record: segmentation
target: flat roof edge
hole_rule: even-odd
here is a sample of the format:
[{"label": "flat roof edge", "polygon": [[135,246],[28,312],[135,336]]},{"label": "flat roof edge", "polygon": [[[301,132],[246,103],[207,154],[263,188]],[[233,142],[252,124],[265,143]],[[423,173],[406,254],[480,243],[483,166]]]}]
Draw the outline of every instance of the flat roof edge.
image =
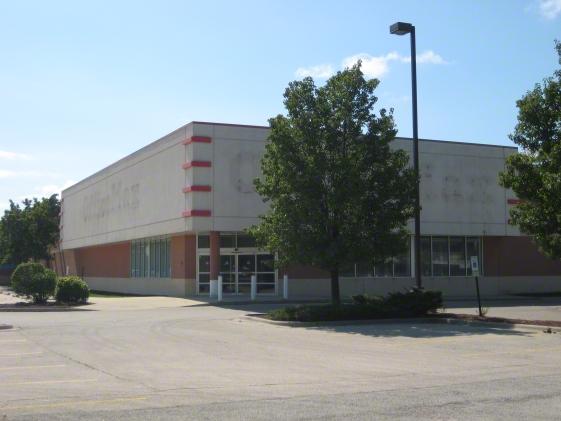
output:
[{"label": "flat roof edge", "polygon": [[[455,141],[449,140],[435,139],[419,138],[419,141],[422,141],[444,143],[456,144],[474,146],[482,146],[486,147],[505,148],[518,150],[518,147],[514,146],[504,145],[485,143],[470,142],[462,141]],[[409,137],[400,136],[396,136],[395,140],[396,139],[400,139],[413,141],[413,138]]]},{"label": "flat roof edge", "polygon": [[232,127],[253,128],[266,129],[270,129],[270,126],[254,125],[239,124],[229,123],[212,122],[200,121],[193,121],[189,124],[197,124],[214,125]]}]

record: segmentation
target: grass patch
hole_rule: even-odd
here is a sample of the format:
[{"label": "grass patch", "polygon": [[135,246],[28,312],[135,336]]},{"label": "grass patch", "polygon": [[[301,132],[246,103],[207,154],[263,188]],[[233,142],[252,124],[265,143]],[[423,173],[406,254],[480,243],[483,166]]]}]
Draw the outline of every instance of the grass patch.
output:
[{"label": "grass patch", "polygon": [[418,317],[436,313],[438,309],[442,308],[442,293],[435,291],[427,291],[414,289],[403,293],[396,293],[390,294],[386,297],[371,297],[364,295],[353,296],[353,303],[345,303],[337,305],[332,304],[300,305],[271,310],[265,316],[271,320],[284,321],[299,321],[306,322],[325,321],[378,319],[399,318]]},{"label": "grass patch", "polygon": [[115,298],[134,297],[139,297],[144,295],[132,294],[122,293],[105,291],[91,290],[90,293],[89,297]]}]

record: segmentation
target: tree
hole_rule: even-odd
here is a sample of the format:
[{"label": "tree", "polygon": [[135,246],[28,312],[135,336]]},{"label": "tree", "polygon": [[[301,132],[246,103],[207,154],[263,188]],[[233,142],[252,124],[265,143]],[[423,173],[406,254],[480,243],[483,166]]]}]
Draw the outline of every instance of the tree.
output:
[{"label": "tree", "polygon": [[59,224],[60,202],[55,194],[50,197],[30,200],[24,199],[21,206],[10,200],[10,208],[4,212],[4,216],[0,220],[0,258],[0,262],[17,264],[31,260],[50,260],[51,256],[49,249],[57,244],[59,237]]},{"label": "tree", "polygon": [[[537,84],[516,103],[518,108],[518,123],[509,138],[523,149],[519,153],[508,157],[505,170],[500,177],[500,183],[507,188],[512,188],[521,202],[510,210],[512,222],[518,226],[522,232],[532,236],[542,252],[552,258],[561,258],[561,68],[551,77],[544,79],[542,84]],[[555,41],[556,47],[561,67],[561,42]]]},{"label": "tree", "polygon": [[365,79],[359,64],[338,73],[320,87],[316,86],[312,78],[291,82],[283,95],[287,116],[279,115],[269,120],[271,129],[265,153],[261,163],[262,177],[255,181],[257,191],[270,206],[268,213],[262,216],[259,224],[249,229],[262,247],[278,253],[280,266],[293,262],[310,265],[329,271],[331,280],[331,296],[334,303],[340,303],[339,277],[340,269],[358,261],[378,263],[403,250],[409,235],[405,227],[407,220],[413,215],[415,176],[408,164],[409,158],[404,151],[391,149],[391,143],[396,134],[392,110],[381,109],[378,116],[373,110],[377,99],[374,92],[380,81]]}]

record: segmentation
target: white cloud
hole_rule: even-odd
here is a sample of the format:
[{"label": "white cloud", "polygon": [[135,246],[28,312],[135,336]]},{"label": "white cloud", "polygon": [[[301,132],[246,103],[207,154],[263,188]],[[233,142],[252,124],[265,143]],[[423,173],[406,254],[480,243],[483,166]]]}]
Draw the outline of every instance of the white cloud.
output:
[{"label": "white cloud", "polygon": [[539,5],[539,10],[541,15],[545,18],[550,20],[554,19],[561,14],[561,0],[540,0]]},{"label": "white cloud", "polygon": [[302,78],[310,76],[310,77],[324,79],[328,78],[334,74],[333,67],[329,64],[322,64],[317,66],[307,67],[308,68],[302,67],[298,68],[295,73],[297,77]]},{"label": "white cloud", "polygon": [[[404,63],[409,63],[411,60],[410,56],[403,56],[394,51],[380,56],[375,56],[365,53],[361,53],[350,56],[343,59],[340,67],[343,69],[351,67],[360,60],[362,61],[362,72],[369,78],[380,78],[390,71],[389,63],[393,61]],[[328,64],[321,65],[304,68],[298,68],[296,72],[296,77],[303,77],[310,76],[315,78],[326,79],[334,74],[334,69],[332,65]],[[427,50],[422,53],[417,55],[417,63],[422,64],[432,64],[440,65],[448,63],[440,55],[431,50]]]},{"label": "white cloud", "polygon": [[55,194],[59,195],[59,200],[62,191],[76,183],[72,180],[68,180],[61,184],[52,184],[42,185],[37,187],[34,192],[26,195],[22,195],[18,197],[18,200],[23,200],[27,198],[31,198],[36,197],[36,198],[49,197]]},{"label": "white cloud", "polygon": [[400,58],[399,54],[395,52],[391,52],[383,56],[374,56],[364,53],[353,55],[342,60],[342,68],[350,68],[360,60],[362,61],[362,70],[365,75],[370,78],[378,78],[386,74],[389,70],[388,62],[392,60],[396,60]]},{"label": "white cloud", "polygon": [[61,184],[51,184],[40,186],[37,194],[43,197],[48,197],[54,194],[58,194],[60,198],[61,191],[76,183],[72,180],[68,180]]},{"label": "white cloud", "polygon": [[0,150],[0,159],[17,160],[30,160],[33,158],[29,155],[15,152],[5,151]]},{"label": "white cloud", "polygon": [[[438,54],[431,50],[428,50],[416,56],[418,64],[447,64],[447,62]],[[400,58],[402,62],[407,62],[408,64],[411,60],[410,56]]]}]

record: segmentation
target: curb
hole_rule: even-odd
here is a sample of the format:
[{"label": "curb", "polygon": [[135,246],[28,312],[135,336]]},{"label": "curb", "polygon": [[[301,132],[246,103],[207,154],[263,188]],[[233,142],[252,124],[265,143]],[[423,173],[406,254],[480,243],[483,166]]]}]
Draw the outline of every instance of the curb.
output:
[{"label": "curb", "polygon": [[552,332],[561,333],[561,328],[541,325],[521,324],[513,324],[504,322],[494,322],[474,321],[451,318],[415,318],[381,319],[370,319],[331,321],[305,322],[293,321],[277,321],[264,318],[264,313],[257,313],[255,314],[248,314],[243,317],[249,320],[281,326],[296,327],[310,327],[333,326],[364,325],[375,325],[405,323],[440,324],[451,324],[482,327],[500,327],[521,328],[540,331],[549,330]]}]

